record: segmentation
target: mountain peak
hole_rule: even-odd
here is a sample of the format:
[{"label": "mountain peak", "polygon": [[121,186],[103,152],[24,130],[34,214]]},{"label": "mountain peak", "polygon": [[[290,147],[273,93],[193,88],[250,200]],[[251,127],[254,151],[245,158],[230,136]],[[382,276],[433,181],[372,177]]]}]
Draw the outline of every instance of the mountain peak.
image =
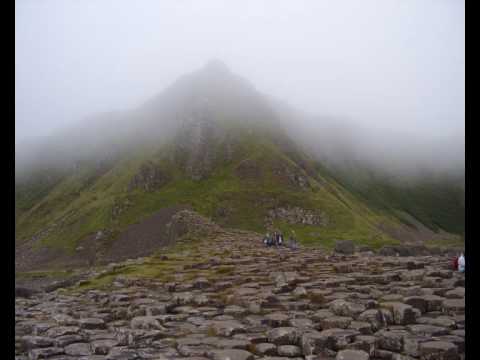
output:
[{"label": "mountain peak", "polygon": [[210,72],[221,73],[230,73],[229,69],[225,63],[219,59],[215,58],[214,58],[207,62],[207,63],[204,68],[206,70]]}]

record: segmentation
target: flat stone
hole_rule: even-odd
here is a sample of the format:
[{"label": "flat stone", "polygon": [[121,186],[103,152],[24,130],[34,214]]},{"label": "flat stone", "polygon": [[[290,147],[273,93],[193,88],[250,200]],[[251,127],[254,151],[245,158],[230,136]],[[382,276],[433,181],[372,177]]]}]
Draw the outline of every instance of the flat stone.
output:
[{"label": "flat stone", "polygon": [[211,321],[210,325],[215,333],[216,335],[229,337],[230,336],[241,333],[245,332],[246,330],[245,326],[239,322],[234,320],[227,320],[221,321],[223,320],[219,321]]},{"label": "flat stone", "polygon": [[104,339],[106,340],[95,340],[91,342],[91,348],[94,354],[101,355],[106,355],[109,353],[110,349],[117,345],[118,345],[118,341],[114,340]]},{"label": "flat stone", "polygon": [[267,337],[269,342],[274,343],[277,345],[296,345],[300,338],[301,334],[300,330],[292,327],[280,327],[271,330],[267,332]]},{"label": "flat stone", "polygon": [[420,355],[420,345],[421,343],[431,341],[431,337],[429,336],[413,335],[407,335],[403,337],[403,352],[407,355],[415,357],[419,357]]},{"label": "flat stone", "polygon": [[335,315],[340,316],[355,317],[366,310],[364,305],[352,303],[341,299],[337,299],[330,303],[330,309]]},{"label": "flat stone", "polygon": [[285,327],[289,325],[289,321],[290,317],[284,313],[277,312],[275,313],[267,314],[262,322],[263,323],[271,327]]},{"label": "flat stone", "polygon": [[106,359],[107,360],[137,360],[139,357],[138,352],[135,350],[126,348],[128,347],[115,347],[111,349]]},{"label": "flat stone", "polygon": [[355,337],[354,342],[351,343],[347,345],[346,349],[355,350],[362,350],[366,352],[371,356],[373,356],[375,351],[376,347],[377,340],[375,336],[365,335],[360,335]]},{"label": "flat stone", "polygon": [[70,344],[75,343],[83,342],[85,341],[85,337],[78,334],[74,334],[70,335],[65,335],[55,338],[55,346],[60,347],[64,347]]},{"label": "flat stone", "polygon": [[106,328],[106,324],[105,324],[104,320],[97,318],[86,318],[78,320],[78,322],[79,326],[84,329],[102,329]]},{"label": "flat stone", "polygon": [[458,287],[454,289],[447,291],[444,296],[447,298],[452,299],[456,298],[459,299],[464,298],[465,296],[465,288],[463,287]]},{"label": "flat stone", "polygon": [[312,313],[311,319],[317,322],[323,319],[335,316],[335,314],[331,311],[326,309],[322,309],[317,311],[313,314]]},{"label": "flat stone", "polygon": [[46,347],[49,347],[53,345],[53,339],[47,337],[37,336],[23,336],[21,339],[22,342],[27,349]]},{"label": "flat stone", "polygon": [[349,326],[353,319],[351,317],[335,316],[334,317],[330,317],[325,319],[322,319],[319,323],[321,327],[323,330],[332,328],[336,328],[345,329]]},{"label": "flat stone", "polygon": [[209,357],[213,360],[252,360],[254,359],[254,355],[248,351],[235,349],[232,349],[228,350],[216,350],[209,353]]},{"label": "flat stone", "polygon": [[65,354],[75,356],[84,356],[91,355],[91,349],[90,344],[86,343],[72,343],[74,344],[70,344],[65,347]]},{"label": "flat stone", "polygon": [[439,316],[435,317],[421,317],[417,319],[417,323],[422,324],[426,324],[436,326],[443,327],[451,329],[455,329],[456,327],[456,322],[453,318],[446,316]]},{"label": "flat stone", "polygon": [[287,325],[288,326],[289,326],[302,329],[306,329],[313,328],[314,324],[313,324],[312,320],[311,320],[307,318],[293,318],[295,319],[290,319]]},{"label": "flat stone", "polygon": [[281,345],[277,347],[277,352],[279,356],[290,357],[294,357],[301,356],[302,354],[301,348],[297,346],[293,345]]},{"label": "flat stone", "polygon": [[54,327],[47,330],[46,335],[52,338],[56,338],[60,336],[78,334],[80,330],[80,328],[75,326],[60,326],[58,327]]},{"label": "flat stone", "polygon": [[381,306],[391,310],[393,314],[393,319],[395,324],[401,325],[408,324],[414,324],[419,314],[414,311],[412,306],[403,303],[395,302],[385,302],[380,304]]},{"label": "flat stone", "polygon": [[353,321],[349,324],[348,328],[355,330],[359,332],[364,335],[368,335],[372,334],[373,330],[372,331],[372,326],[370,323],[361,321]]},{"label": "flat stone", "polygon": [[236,305],[229,305],[231,306],[227,306],[224,310],[224,314],[236,316],[239,316],[244,314],[248,311],[244,308]]},{"label": "flat stone", "polygon": [[369,360],[370,358],[369,354],[367,352],[360,350],[342,350],[337,353],[335,360]]},{"label": "flat stone", "polygon": [[131,321],[129,326],[133,329],[143,329],[148,330],[152,329],[159,330],[163,330],[165,329],[160,323],[156,317],[152,316],[140,316],[138,317],[134,317]]},{"label": "flat stone", "polygon": [[378,347],[381,349],[396,352],[402,352],[404,344],[404,337],[409,335],[408,331],[400,330],[391,330],[383,329],[374,334],[378,340]]},{"label": "flat stone", "polygon": [[465,312],[465,300],[464,298],[462,299],[447,299],[443,301],[442,307],[442,311],[448,314],[463,313]]},{"label": "flat stone", "polygon": [[446,299],[440,296],[431,294],[427,294],[422,297],[426,300],[427,307],[426,311],[429,312],[437,311],[441,311],[442,307],[442,304],[444,301]]},{"label": "flat stone", "polygon": [[429,360],[458,360],[458,355],[457,346],[450,342],[440,341],[428,341],[430,342],[425,342],[420,345],[420,354],[422,359]]},{"label": "flat stone", "polygon": [[437,326],[422,324],[414,324],[416,325],[411,325],[407,326],[407,329],[411,332],[418,335],[432,336],[436,336],[447,335],[449,332],[449,330],[445,328]]},{"label": "flat stone", "polygon": [[53,347],[48,347],[46,348],[34,349],[29,352],[29,359],[34,359],[32,360],[48,358],[56,355],[60,355],[64,354],[64,350],[63,348]]},{"label": "flat stone", "polygon": [[422,313],[428,312],[427,311],[427,303],[426,299],[422,296],[411,296],[404,299],[404,303],[409,305],[417,309]]},{"label": "flat stone", "polygon": [[277,348],[274,344],[268,343],[261,343],[255,345],[255,352],[257,355],[261,355],[274,356],[277,354]]}]

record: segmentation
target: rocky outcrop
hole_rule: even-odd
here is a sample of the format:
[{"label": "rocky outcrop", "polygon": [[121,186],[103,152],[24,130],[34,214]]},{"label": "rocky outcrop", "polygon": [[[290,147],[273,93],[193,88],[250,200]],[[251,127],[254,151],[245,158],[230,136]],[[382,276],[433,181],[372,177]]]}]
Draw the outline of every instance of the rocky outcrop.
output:
[{"label": "rocky outcrop", "polygon": [[350,255],[354,253],[355,251],[355,244],[350,240],[337,240],[335,243],[335,249],[334,247],[335,252],[342,254]]},{"label": "rocky outcrop", "polygon": [[266,224],[272,224],[274,220],[281,220],[286,222],[290,224],[300,224],[309,225],[326,226],[328,223],[328,218],[326,214],[322,212],[318,213],[313,211],[303,209],[299,207],[280,207],[269,210],[266,220]]},{"label": "rocky outcrop", "polygon": [[[217,125],[208,107],[208,102],[200,105],[184,118],[181,127],[176,136],[175,141],[174,162],[182,167],[187,175],[194,180],[200,180],[208,176],[213,169],[216,162],[222,156],[231,156],[232,151],[231,147],[224,144],[226,138],[226,134],[221,127]],[[222,144],[225,151],[220,151],[219,148]]]},{"label": "rocky outcrop", "polygon": [[222,230],[218,225],[206,218],[193,211],[187,210],[182,210],[173,216],[171,220],[167,225],[167,232],[170,244],[171,243],[187,234],[194,236],[205,236],[212,235]]},{"label": "rocky outcrop", "polygon": [[167,183],[170,179],[169,175],[163,171],[160,167],[152,162],[146,162],[148,163],[142,164],[137,174],[134,175],[128,186],[128,190],[131,191],[135,189],[141,189],[145,191],[153,191],[157,190]]}]

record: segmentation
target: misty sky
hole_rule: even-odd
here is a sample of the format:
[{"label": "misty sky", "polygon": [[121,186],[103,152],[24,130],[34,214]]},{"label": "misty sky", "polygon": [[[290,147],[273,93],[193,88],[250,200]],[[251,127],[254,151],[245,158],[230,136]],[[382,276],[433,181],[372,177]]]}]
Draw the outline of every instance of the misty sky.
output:
[{"label": "misty sky", "polygon": [[259,91],[269,94],[311,114],[339,116],[371,128],[410,131],[433,138],[464,133],[465,33],[465,3],[459,0],[297,1],[208,1],[119,1],[17,0],[15,20],[15,84],[16,142],[29,137],[46,135],[57,129],[99,112],[132,108],[139,105],[165,88],[181,75],[199,69],[211,58],[220,58],[236,73],[249,79]]}]

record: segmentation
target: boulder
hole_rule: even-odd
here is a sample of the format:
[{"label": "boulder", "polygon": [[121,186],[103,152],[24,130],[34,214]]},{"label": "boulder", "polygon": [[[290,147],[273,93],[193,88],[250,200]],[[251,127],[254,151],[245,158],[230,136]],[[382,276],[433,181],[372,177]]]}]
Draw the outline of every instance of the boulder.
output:
[{"label": "boulder", "polygon": [[335,242],[335,246],[334,251],[341,254],[350,255],[354,253],[355,251],[355,246],[352,240],[338,240]]}]

